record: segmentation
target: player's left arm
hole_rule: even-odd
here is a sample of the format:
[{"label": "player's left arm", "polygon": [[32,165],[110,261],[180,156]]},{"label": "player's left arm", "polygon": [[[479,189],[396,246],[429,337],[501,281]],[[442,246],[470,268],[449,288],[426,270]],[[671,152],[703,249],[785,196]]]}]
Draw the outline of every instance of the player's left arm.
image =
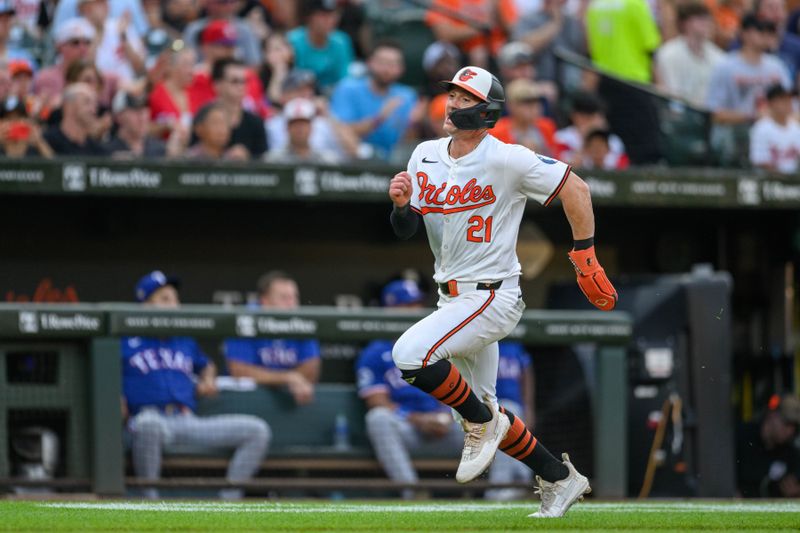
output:
[{"label": "player's left arm", "polygon": [[606,311],[611,310],[615,307],[617,300],[617,293],[597,259],[594,246],[595,223],[589,187],[578,175],[571,171],[558,195],[571,228],[574,241],[574,249],[567,254],[576,271],[578,284],[587,299],[597,308]]},{"label": "player's left arm", "polygon": [[318,383],[321,369],[321,357],[313,357],[301,363],[294,369],[304,377],[312,384]]}]

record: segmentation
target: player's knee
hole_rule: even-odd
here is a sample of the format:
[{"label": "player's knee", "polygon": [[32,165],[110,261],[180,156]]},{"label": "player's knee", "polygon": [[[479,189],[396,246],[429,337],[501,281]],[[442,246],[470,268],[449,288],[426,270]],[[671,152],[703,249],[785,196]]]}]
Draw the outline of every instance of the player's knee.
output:
[{"label": "player's knee", "polygon": [[166,429],[163,420],[157,416],[153,416],[149,413],[142,413],[135,418],[132,427],[133,438],[142,438],[163,440],[166,436]]},{"label": "player's knee", "polygon": [[268,445],[271,440],[272,436],[271,428],[269,426],[264,420],[254,417],[250,429],[250,438],[265,447]]},{"label": "player's knee", "polygon": [[393,410],[387,407],[380,406],[371,408],[367,413],[365,419],[367,429],[370,433],[374,431],[382,433],[392,424],[395,416],[396,416]]},{"label": "player's knee", "polygon": [[395,344],[392,351],[392,355],[395,365],[402,371],[420,369],[423,365],[423,361],[429,348],[426,348],[419,340],[415,339],[411,336],[404,334]]}]

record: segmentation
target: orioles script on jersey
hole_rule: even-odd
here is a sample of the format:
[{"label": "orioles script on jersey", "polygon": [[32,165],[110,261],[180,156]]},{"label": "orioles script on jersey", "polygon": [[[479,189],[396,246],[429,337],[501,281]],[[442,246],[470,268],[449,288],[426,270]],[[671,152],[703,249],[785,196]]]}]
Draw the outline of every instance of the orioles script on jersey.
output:
[{"label": "orioles script on jersey", "polygon": [[472,178],[462,187],[455,185],[448,190],[444,198],[439,198],[448,186],[446,182],[437,187],[429,182],[428,174],[418,171],[416,175],[420,190],[419,200],[430,205],[424,206],[419,209],[423,215],[429,213],[440,213],[445,214],[459,212],[478,208],[495,203],[496,197],[491,185],[484,187],[477,184],[477,179]]}]

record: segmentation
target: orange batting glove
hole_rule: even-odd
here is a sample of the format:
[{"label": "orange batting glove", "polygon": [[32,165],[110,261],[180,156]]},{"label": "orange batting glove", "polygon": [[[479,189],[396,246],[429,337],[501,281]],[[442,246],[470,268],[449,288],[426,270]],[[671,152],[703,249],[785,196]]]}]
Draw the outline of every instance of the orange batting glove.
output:
[{"label": "orange batting glove", "polygon": [[586,249],[569,251],[568,256],[577,273],[577,281],[581,290],[589,301],[600,310],[607,311],[614,309],[618,298],[616,291],[597,260],[594,245]]}]

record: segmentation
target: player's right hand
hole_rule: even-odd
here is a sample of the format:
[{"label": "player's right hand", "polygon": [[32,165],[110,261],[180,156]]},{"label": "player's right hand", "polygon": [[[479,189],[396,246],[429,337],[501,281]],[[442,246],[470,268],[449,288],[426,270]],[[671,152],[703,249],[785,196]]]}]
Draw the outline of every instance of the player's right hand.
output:
[{"label": "player's right hand", "polygon": [[309,381],[301,374],[295,371],[289,371],[287,374],[287,385],[297,405],[303,405],[311,403],[314,397],[314,389],[313,384]]},{"label": "player's right hand", "polygon": [[412,178],[410,174],[404,171],[396,174],[390,182],[389,195],[394,205],[400,208],[404,207],[410,202],[412,191]]}]

